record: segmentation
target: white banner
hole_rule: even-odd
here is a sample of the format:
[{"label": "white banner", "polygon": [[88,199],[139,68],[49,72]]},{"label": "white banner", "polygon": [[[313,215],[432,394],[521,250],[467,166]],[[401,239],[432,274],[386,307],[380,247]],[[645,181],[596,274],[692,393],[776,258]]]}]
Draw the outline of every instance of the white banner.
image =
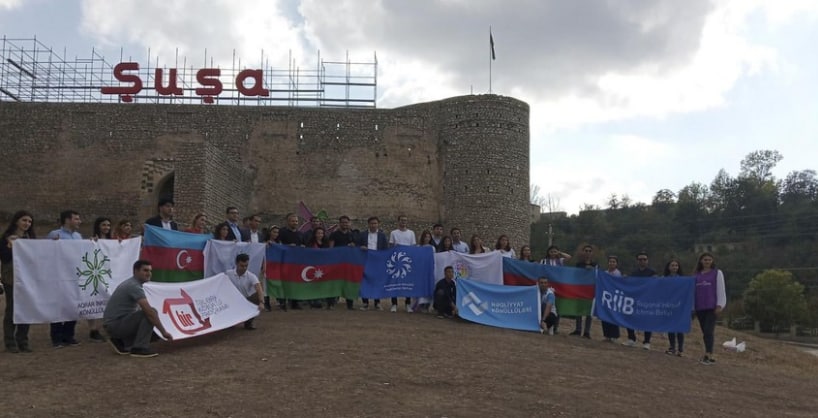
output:
[{"label": "white banner", "polygon": [[250,259],[248,270],[260,277],[264,277],[261,271],[265,258],[266,248],[266,244],[262,243],[235,242],[229,241],[209,240],[206,244],[204,250],[204,277],[209,277],[235,268],[235,259],[238,254],[248,254]]},{"label": "white banner", "polygon": [[14,285],[14,323],[30,324],[101,318],[110,295],[120,283],[133,275],[133,264],[138,259],[141,246],[141,237],[124,240],[72,240],[20,239],[13,242]]},{"label": "white banner", "polygon": [[445,266],[453,266],[456,279],[465,278],[485,283],[503,285],[503,271],[502,254],[498,251],[493,251],[488,253],[478,254],[465,254],[454,251],[446,251],[448,252],[435,253],[435,281],[442,279]]},{"label": "white banner", "polygon": [[231,327],[259,315],[258,305],[255,305],[242,296],[224,273],[200,280],[178,283],[145,283],[143,287],[149,304],[156,309],[164,328],[176,339],[183,339],[205,334]]}]

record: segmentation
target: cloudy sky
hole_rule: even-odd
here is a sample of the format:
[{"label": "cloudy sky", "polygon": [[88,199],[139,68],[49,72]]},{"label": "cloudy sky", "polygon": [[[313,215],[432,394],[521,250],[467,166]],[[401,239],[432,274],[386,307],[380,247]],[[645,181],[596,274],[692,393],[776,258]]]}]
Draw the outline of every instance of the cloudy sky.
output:
[{"label": "cloudy sky", "polygon": [[171,62],[177,49],[194,62],[207,54],[228,63],[234,51],[249,61],[264,49],[272,67],[286,68],[290,51],[299,64],[314,65],[317,50],[327,59],[369,60],[378,52],[378,107],[388,108],[488,90],[489,26],[493,32],[497,57],[492,66],[492,92],[519,98],[531,105],[531,181],[562,210],[575,214],[585,203],[604,207],[612,193],[648,203],[659,189],[677,190],[694,181],[709,184],[721,167],[736,176],[741,158],[757,149],[777,149],[785,157],[774,172],[780,179],[793,170],[818,169],[818,56],[814,42],[818,37],[818,1],[812,0],[417,0],[240,0],[0,0],[0,34],[12,38],[36,38],[56,49],[67,48],[69,56],[87,57],[94,46],[115,64],[123,47],[125,55],[144,56],[147,50]]}]

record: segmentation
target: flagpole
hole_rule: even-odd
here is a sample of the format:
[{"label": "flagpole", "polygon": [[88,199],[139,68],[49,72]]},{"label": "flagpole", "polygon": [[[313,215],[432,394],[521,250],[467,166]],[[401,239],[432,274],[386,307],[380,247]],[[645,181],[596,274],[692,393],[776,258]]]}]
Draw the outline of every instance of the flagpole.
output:
[{"label": "flagpole", "polygon": [[490,25],[490,40],[489,61],[489,94],[492,94],[492,71],[493,51],[493,38],[492,34],[491,27]]}]

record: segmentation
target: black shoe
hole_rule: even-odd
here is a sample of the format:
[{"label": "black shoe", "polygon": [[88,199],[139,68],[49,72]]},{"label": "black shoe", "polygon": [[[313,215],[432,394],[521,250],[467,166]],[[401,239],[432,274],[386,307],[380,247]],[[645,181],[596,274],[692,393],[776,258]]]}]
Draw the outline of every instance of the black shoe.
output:
[{"label": "black shoe", "polygon": [[92,341],[97,342],[104,342],[106,341],[105,337],[101,334],[99,330],[91,330],[89,334],[89,337]]},{"label": "black shoe", "polygon": [[64,340],[64,345],[69,346],[77,346],[81,343],[74,338],[71,338],[69,339]]},{"label": "black shoe", "polygon": [[7,352],[12,353],[19,353],[20,351],[17,346],[16,344],[14,345],[6,345],[5,349],[6,349]]},{"label": "black shoe", "polygon": [[130,357],[148,358],[157,356],[159,354],[154,351],[148,348],[133,347],[130,352]]},{"label": "black shoe", "polygon": [[31,353],[32,351],[30,347],[27,343],[21,343],[23,344],[18,344],[19,350],[22,353]]},{"label": "black shoe", "polygon": [[583,334],[582,337],[586,339],[591,339],[591,338],[590,334],[586,333],[587,334]]},{"label": "black shoe", "polygon": [[285,304],[281,304],[279,305],[278,306],[279,310],[286,312],[287,310],[287,306]]},{"label": "black shoe", "polygon": [[129,354],[129,350],[126,349],[122,340],[117,338],[111,338],[107,341],[117,355],[125,355]]},{"label": "black shoe", "polygon": [[301,306],[296,304],[297,305],[291,305],[290,309],[295,310],[302,310]]},{"label": "black shoe", "polygon": [[573,336],[580,336],[581,334],[581,332],[576,330],[572,332],[568,335]]},{"label": "black shoe", "polygon": [[244,324],[244,329],[247,330],[255,330],[256,328],[256,326],[254,324],[252,319],[247,321]]}]

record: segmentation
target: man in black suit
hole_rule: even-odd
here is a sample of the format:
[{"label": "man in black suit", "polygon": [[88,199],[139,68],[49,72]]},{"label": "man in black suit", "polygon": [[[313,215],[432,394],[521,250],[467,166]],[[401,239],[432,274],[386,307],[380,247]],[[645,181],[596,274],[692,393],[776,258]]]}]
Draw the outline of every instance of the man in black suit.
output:
[{"label": "man in black suit", "polygon": [[174,203],[172,199],[168,198],[161,198],[158,203],[158,215],[150,218],[145,221],[145,224],[176,231],[178,230],[178,226],[176,222],[172,220],[174,208]]},{"label": "man in black suit", "polygon": [[227,218],[225,222],[229,225],[227,239],[237,241],[246,242],[250,240],[249,231],[241,226],[239,223],[240,220],[238,207],[228,207],[226,211]]},{"label": "man in black suit", "polygon": [[[388,248],[388,240],[385,233],[380,229],[379,217],[373,216],[367,220],[368,230],[357,235],[356,244],[357,245],[364,249],[373,250],[382,250]],[[359,310],[369,310],[369,300],[366,298],[362,298],[363,305]],[[376,299],[374,301],[374,308],[381,311],[380,300]]]}]

